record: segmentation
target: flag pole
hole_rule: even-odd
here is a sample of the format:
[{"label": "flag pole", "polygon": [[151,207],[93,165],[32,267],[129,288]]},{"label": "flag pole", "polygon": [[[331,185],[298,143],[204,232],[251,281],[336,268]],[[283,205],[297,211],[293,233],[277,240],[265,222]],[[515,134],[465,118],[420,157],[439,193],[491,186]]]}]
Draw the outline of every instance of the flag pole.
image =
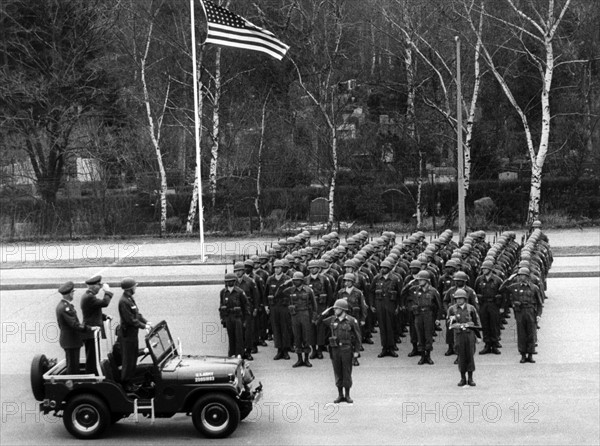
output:
[{"label": "flag pole", "polygon": [[196,46],[195,23],[194,0],[190,0],[191,34],[192,53],[193,65],[193,83],[195,136],[196,170],[196,179],[198,183],[198,208],[199,222],[200,244],[200,254],[201,262],[206,262],[205,253],[204,233],[203,214],[202,189],[201,174],[200,139],[200,121],[198,105],[199,99],[197,65]]}]

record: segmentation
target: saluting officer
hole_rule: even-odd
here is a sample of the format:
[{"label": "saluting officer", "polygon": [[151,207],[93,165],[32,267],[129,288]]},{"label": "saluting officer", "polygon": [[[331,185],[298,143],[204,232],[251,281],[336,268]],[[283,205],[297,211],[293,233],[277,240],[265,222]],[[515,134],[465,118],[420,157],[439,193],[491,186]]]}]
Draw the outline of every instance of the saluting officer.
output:
[{"label": "saluting officer", "polygon": [[[359,331],[362,331],[365,325],[367,314],[367,306],[362,292],[354,286],[356,278],[356,275],[352,273],[345,273],[343,282],[345,286],[336,293],[337,300],[342,299],[346,301],[348,305],[347,313],[358,321],[359,325]],[[360,354],[355,357],[354,356],[352,365],[356,366],[360,365],[357,358]]]},{"label": "saluting officer", "polygon": [[126,391],[132,391],[136,390],[130,381],[135,375],[139,346],[138,333],[140,328],[150,330],[153,325],[142,316],[133,297],[136,291],[137,285],[136,281],[132,278],[126,278],[121,281],[121,286],[123,293],[119,301],[118,307],[120,318],[119,341],[121,345],[122,363],[121,382]]},{"label": "saluting officer", "polygon": [[453,331],[455,339],[454,343],[458,358],[458,367],[461,375],[461,379],[457,385],[461,387],[467,385],[472,386],[476,385],[473,379],[473,373],[475,369],[474,355],[476,346],[476,337],[480,337],[479,330],[481,327],[479,317],[475,307],[467,303],[467,293],[464,289],[460,289],[455,292],[455,296],[456,303],[449,307],[447,315],[449,323],[449,328]]},{"label": "saluting officer", "polygon": [[[84,324],[93,327],[99,327],[102,339],[106,339],[106,337],[103,325],[103,321],[111,318],[103,313],[101,309],[108,306],[113,296],[113,294],[108,284],[102,284],[100,274],[89,279],[85,282],[88,286],[88,288],[82,297],[80,302]],[[98,374],[96,363],[96,344],[93,333],[91,331],[83,334],[82,338],[85,346],[86,356],[86,373]],[[104,290],[104,294],[102,298],[98,296],[100,289]]]},{"label": "saluting officer", "polygon": [[56,307],[56,314],[57,320],[60,330],[59,344],[65,350],[66,362],[66,375],[79,374],[79,357],[80,350],[83,344],[81,334],[99,330],[98,326],[92,328],[80,323],[75,307],[72,303],[74,292],[74,284],[71,280],[61,286],[57,291],[62,295],[62,299]]},{"label": "saluting officer", "polygon": [[[361,345],[361,338],[360,329],[357,320],[353,317],[347,314],[349,309],[348,302],[344,299],[337,299],[333,307],[335,315],[328,317],[322,321],[326,326],[330,327],[332,336],[329,339],[329,349],[331,356],[335,379],[335,383],[338,390],[338,396],[333,402],[337,404],[344,401],[352,405],[353,401],[350,395],[350,389],[352,386],[352,368],[353,364],[352,360],[358,357]],[[321,317],[327,314],[331,309],[327,309],[322,313]],[[343,389],[346,391],[344,396]]]},{"label": "saluting officer", "polygon": [[529,362],[535,363],[532,356],[535,350],[535,342],[537,334],[537,323],[541,316],[543,307],[542,298],[539,288],[530,281],[530,271],[526,268],[520,268],[517,273],[516,282],[509,286],[504,290],[514,309],[517,328],[518,349],[521,355],[521,363]]},{"label": "saluting officer", "polygon": [[[237,275],[233,273],[227,273],[224,278],[225,288],[220,291],[220,305],[219,310],[221,322],[223,326],[227,331],[229,343],[228,356],[233,356],[242,355],[244,351],[244,339],[243,326],[245,318],[249,313],[247,298],[243,290],[236,286],[237,279]],[[253,360],[253,358],[244,354],[245,359]]]},{"label": "saluting officer", "polygon": [[[313,338],[312,317],[316,310],[316,302],[314,294],[310,287],[304,284],[304,275],[300,272],[295,272],[292,277],[292,285],[283,291],[283,298],[289,300],[290,304],[288,307],[290,312],[292,324],[292,328],[298,361],[293,365],[294,368],[302,366],[313,367],[309,360],[310,347],[314,342]],[[304,353],[304,361],[302,358],[302,353]]]},{"label": "saluting officer", "polygon": [[442,314],[442,309],[440,297],[438,291],[430,285],[430,272],[423,270],[416,275],[418,284],[410,288],[407,299],[407,306],[414,316],[414,324],[418,342],[418,349],[421,354],[421,358],[417,364],[421,365],[425,363],[429,364],[433,364],[430,355],[432,349],[433,337],[433,324],[439,325]]}]

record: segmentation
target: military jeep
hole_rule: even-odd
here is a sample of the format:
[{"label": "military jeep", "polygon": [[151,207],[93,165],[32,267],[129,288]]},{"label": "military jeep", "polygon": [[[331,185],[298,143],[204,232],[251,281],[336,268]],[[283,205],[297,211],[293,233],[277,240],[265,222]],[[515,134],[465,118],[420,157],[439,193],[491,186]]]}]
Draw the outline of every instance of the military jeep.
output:
[{"label": "military jeep", "polygon": [[[126,391],[120,382],[119,364],[111,351],[103,361],[96,355],[98,374],[86,374],[84,362],[80,362],[80,374],[66,375],[66,360],[50,360],[43,354],[36,355],[32,361],[30,377],[33,394],[40,403],[39,410],[46,414],[50,413],[62,418],[66,429],[75,437],[85,439],[100,437],[110,425],[132,415],[137,423],[140,414],[150,419],[171,417],[178,413],[184,413],[191,417],[195,428],[207,438],[225,438],[236,430],[240,421],[247,417],[262,394],[262,383],[253,389],[250,384],[255,380],[248,362],[240,358],[196,355],[182,355],[180,342],[176,347],[166,321],[162,321],[146,334],[145,340],[146,348],[136,368],[135,391]],[[96,331],[96,343],[100,339]]]}]

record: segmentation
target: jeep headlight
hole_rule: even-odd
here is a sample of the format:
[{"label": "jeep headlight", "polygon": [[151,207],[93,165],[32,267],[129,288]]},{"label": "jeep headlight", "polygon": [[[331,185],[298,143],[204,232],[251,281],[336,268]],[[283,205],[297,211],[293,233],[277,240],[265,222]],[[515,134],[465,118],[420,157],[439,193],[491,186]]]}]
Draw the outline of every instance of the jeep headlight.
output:
[{"label": "jeep headlight", "polygon": [[253,373],[250,367],[250,363],[246,362],[245,362],[242,368],[242,382],[243,382],[245,386],[252,382],[255,378]]}]

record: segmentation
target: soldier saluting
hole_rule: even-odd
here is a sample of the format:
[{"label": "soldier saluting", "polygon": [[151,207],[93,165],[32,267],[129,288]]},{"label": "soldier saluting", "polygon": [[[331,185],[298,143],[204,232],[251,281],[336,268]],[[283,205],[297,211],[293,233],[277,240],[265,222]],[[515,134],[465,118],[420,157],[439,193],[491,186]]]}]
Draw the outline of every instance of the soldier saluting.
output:
[{"label": "soldier saluting", "polygon": [[[353,364],[352,360],[357,358],[359,354],[361,346],[361,337],[360,330],[357,319],[347,314],[349,310],[348,302],[344,299],[337,299],[333,307],[334,315],[326,318],[322,321],[324,325],[330,327],[332,336],[329,339],[329,349],[331,356],[335,379],[335,383],[338,390],[338,396],[333,402],[337,404],[344,401],[352,405],[353,401],[350,395],[350,389],[352,386],[352,368]],[[321,314],[320,319],[332,310],[329,308]]]},{"label": "soldier saluting", "polygon": [[72,303],[74,292],[74,282],[68,281],[57,290],[63,296],[56,308],[56,314],[57,320],[60,330],[59,344],[65,350],[66,362],[66,375],[79,374],[79,358],[80,350],[83,344],[82,338],[81,334],[99,330],[99,327],[89,327],[80,323],[75,307]]},{"label": "soldier saluting", "polygon": [[[88,286],[88,288],[82,297],[80,302],[83,318],[84,325],[99,327],[101,333],[102,339],[106,339],[106,337],[103,325],[103,321],[111,318],[104,314],[102,309],[109,305],[113,295],[108,284],[101,284],[102,277],[98,275],[89,279],[85,282]],[[96,367],[96,348],[100,348],[96,344],[93,333],[83,333],[83,340],[86,352],[86,369],[87,373],[99,374]],[[104,294],[101,299],[98,295],[100,290],[104,290]]]}]

